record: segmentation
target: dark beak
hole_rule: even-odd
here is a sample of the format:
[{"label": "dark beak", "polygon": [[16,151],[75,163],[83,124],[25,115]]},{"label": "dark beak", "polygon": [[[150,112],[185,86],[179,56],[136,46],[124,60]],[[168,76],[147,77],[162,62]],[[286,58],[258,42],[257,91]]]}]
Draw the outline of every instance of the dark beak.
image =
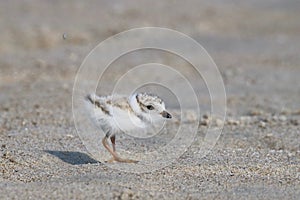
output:
[{"label": "dark beak", "polygon": [[165,118],[171,119],[172,117],[173,116],[166,111],[162,111],[164,112],[161,112],[161,115]]}]

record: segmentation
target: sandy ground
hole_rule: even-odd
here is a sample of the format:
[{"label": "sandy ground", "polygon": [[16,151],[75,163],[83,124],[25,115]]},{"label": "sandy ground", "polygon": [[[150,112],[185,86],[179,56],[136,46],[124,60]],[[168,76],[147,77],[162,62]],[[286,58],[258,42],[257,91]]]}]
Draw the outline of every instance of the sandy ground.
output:
[{"label": "sandy ground", "polygon": [[[283,1],[275,0],[243,2],[235,1],[185,1],[170,3],[143,1],[29,1],[0,1],[0,25],[1,29],[0,62],[0,199],[76,199],[99,198],[128,199],[285,199],[298,199],[300,195],[300,86],[299,78],[300,48],[300,2],[291,0]],[[227,96],[227,117],[223,133],[214,149],[204,158],[197,154],[200,149],[198,139],[202,137],[206,127],[206,120],[201,121],[196,139],[187,152],[167,167],[154,172],[138,174],[117,171],[93,159],[89,154],[77,134],[72,117],[72,89],[75,75],[81,63],[90,50],[101,41],[114,34],[131,28],[145,26],[158,26],[170,28],[183,32],[194,38],[204,46],[218,65],[224,80]],[[208,102],[204,101],[199,103],[205,106]],[[61,38],[65,32],[67,39]]]}]

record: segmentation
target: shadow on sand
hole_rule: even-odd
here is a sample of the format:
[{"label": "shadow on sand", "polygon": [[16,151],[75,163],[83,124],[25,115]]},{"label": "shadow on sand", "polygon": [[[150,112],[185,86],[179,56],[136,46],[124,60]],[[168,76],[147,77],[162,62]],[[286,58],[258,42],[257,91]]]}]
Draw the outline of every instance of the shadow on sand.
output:
[{"label": "shadow on sand", "polygon": [[91,164],[100,163],[100,162],[92,158],[86,154],[84,153],[78,152],[62,151],[58,151],[44,150],[44,152],[46,152],[57,157],[63,161],[70,164],[74,165]]}]

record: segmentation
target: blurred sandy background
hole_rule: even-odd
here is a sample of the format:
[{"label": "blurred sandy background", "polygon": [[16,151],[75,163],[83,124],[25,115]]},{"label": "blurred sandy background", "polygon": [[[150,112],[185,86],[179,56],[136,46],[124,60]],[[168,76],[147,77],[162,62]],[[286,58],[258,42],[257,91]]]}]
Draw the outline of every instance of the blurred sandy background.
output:
[{"label": "blurred sandy background", "polygon": [[[172,199],[213,199],[297,199],[300,195],[300,124],[300,70],[299,66],[300,60],[300,2],[296,0],[212,1],[121,1],[37,1],[33,0],[19,1],[0,1],[0,175],[0,198],[5,199],[52,198],[69,199],[103,198],[126,199]],[[137,175],[113,170],[91,158],[77,135],[73,122],[71,106],[72,90],[75,75],[85,56],[101,41],[115,34],[129,29],[144,26],[156,26],[174,29],[190,36],[202,44],[212,57],[221,71],[226,89],[228,106],[226,124],[221,137],[213,151],[203,159],[198,158],[199,147],[197,141],[191,146],[190,150],[174,163],[160,171]],[[200,138],[206,127],[212,120],[203,118],[198,129]]]}]

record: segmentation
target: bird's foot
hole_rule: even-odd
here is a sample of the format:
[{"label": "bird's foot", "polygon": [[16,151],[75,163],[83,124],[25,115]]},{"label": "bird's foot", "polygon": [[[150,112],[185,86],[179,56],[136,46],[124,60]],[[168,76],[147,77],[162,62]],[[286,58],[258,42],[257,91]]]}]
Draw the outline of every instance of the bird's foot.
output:
[{"label": "bird's foot", "polygon": [[129,159],[125,159],[118,157],[114,157],[112,158],[106,162],[109,163],[113,163],[114,161],[118,162],[129,163],[136,163],[139,161]]}]

